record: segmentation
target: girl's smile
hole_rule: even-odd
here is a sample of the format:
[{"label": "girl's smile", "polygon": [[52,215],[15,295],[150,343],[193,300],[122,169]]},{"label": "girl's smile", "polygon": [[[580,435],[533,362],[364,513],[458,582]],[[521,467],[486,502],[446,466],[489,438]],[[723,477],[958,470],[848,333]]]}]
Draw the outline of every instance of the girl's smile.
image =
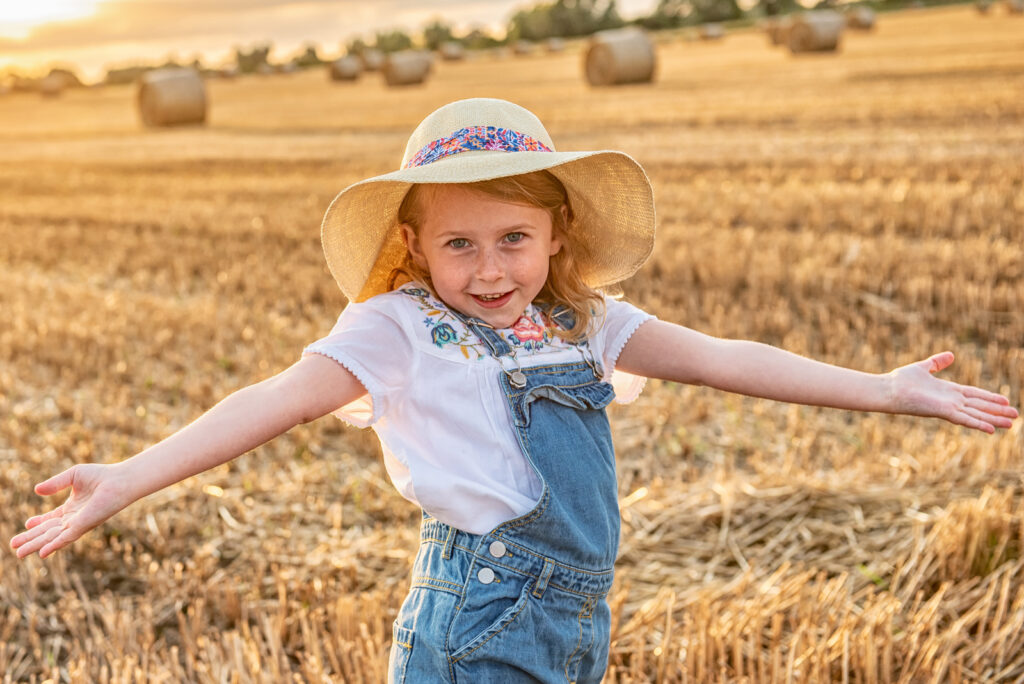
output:
[{"label": "girl's smile", "polygon": [[410,254],[419,266],[428,270],[435,290],[444,302],[464,314],[478,318],[495,328],[510,328],[542,289],[548,277],[549,259],[561,249],[561,242],[553,236],[551,216],[547,210],[532,206],[504,202],[459,186],[441,186],[432,190],[422,209],[423,215],[418,233],[410,226],[404,224],[403,229]]}]

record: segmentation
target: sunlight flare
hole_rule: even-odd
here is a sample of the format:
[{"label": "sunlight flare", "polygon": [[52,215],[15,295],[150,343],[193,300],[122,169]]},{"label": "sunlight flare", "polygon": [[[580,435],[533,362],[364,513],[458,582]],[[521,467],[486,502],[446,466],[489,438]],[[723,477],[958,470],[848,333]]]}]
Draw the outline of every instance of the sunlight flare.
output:
[{"label": "sunlight flare", "polygon": [[99,0],[36,0],[32,2],[6,3],[0,16],[0,36],[12,38],[26,38],[37,28],[49,23],[70,20],[88,16],[95,13]]}]

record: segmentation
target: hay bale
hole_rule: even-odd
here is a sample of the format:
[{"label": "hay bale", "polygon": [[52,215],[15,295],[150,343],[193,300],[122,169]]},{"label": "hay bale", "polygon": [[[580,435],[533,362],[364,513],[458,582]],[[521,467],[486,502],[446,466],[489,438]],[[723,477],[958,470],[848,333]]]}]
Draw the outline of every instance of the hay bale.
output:
[{"label": "hay bale", "polygon": [[701,25],[699,32],[699,37],[703,40],[716,40],[724,38],[725,34],[725,28],[719,23],[712,22]]},{"label": "hay bale", "polygon": [[514,54],[518,56],[525,56],[531,54],[534,50],[534,45],[532,42],[525,40],[516,40],[512,47]]},{"label": "hay bale", "polygon": [[200,76],[195,70],[189,69],[167,68],[147,72],[140,77],[137,95],[137,103],[143,124],[152,127],[204,123],[206,119],[207,101],[205,86]]},{"label": "hay bale", "polygon": [[792,22],[790,17],[784,17],[767,20],[765,23],[765,29],[771,43],[776,46],[783,45],[788,45],[789,32]]},{"label": "hay bale", "polygon": [[792,53],[817,52],[833,51],[837,50],[845,21],[842,15],[832,10],[816,10],[802,13],[792,18],[792,23],[788,32],[788,45]]},{"label": "hay bale", "polygon": [[362,71],[362,62],[355,56],[350,55],[338,59],[330,63],[329,68],[329,76],[331,81],[353,81],[357,79]]},{"label": "hay bale", "polygon": [[65,80],[60,76],[51,73],[38,82],[38,91],[43,97],[52,98],[58,97],[62,93],[66,86]]},{"label": "hay bale", "polygon": [[874,28],[876,20],[876,15],[874,10],[866,6],[858,6],[850,9],[846,14],[846,26],[853,29],[869,31]]},{"label": "hay bale", "polygon": [[462,61],[465,57],[465,50],[462,44],[456,41],[448,41],[440,45],[439,52],[441,58],[446,61]]},{"label": "hay bale", "polygon": [[384,78],[388,86],[398,86],[419,84],[424,82],[432,67],[432,59],[429,54],[421,51],[407,50],[390,54],[383,67]]},{"label": "hay bale", "polygon": [[376,49],[365,49],[360,52],[358,56],[362,64],[362,69],[368,72],[375,71],[379,71],[384,68],[386,60],[385,54],[381,51]]},{"label": "hay bale", "polygon": [[649,82],[653,80],[656,63],[656,58],[654,46],[647,34],[641,30],[633,28],[627,28],[599,32],[593,35],[585,55],[585,75],[589,85],[596,86]]},{"label": "hay bale", "polygon": [[565,49],[565,43],[564,39],[557,37],[551,37],[545,43],[545,48],[548,53],[562,53]]}]

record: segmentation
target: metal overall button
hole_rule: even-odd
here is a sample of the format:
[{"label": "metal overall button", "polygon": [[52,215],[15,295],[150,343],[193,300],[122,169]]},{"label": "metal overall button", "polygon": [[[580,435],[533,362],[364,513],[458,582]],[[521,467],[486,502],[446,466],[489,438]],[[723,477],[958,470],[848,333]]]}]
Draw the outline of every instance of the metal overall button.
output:
[{"label": "metal overall button", "polygon": [[516,389],[521,389],[527,385],[527,376],[523,371],[517,356],[515,349],[510,349],[507,356],[516,365],[512,371],[504,367],[504,363],[499,359],[499,364],[501,364],[503,372],[508,376],[511,386]]},{"label": "metal overall button", "polygon": [[494,571],[490,568],[484,567],[477,572],[477,577],[480,583],[487,585],[495,581],[495,575]]},{"label": "metal overall button", "polygon": [[491,556],[495,558],[501,558],[505,556],[507,551],[506,545],[500,541],[492,541],[488,550]]}]

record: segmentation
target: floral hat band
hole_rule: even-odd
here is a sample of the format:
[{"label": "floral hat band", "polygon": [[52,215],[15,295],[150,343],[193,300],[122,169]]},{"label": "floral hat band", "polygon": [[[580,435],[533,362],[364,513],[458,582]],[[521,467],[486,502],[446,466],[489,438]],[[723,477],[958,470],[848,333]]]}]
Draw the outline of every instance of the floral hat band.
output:
[{"label": "floral hat band", "polygon": [[537,151],[544,152],[553,152],[550,148],[542,142],[524,133],[505,128],[493,126],[472,126],[459,129],[450,135],[430,142],[409,159],[403,168],[412,168],[429,164],[443,158],[466,151],[477,151],[481,150],[513,152]]}]

